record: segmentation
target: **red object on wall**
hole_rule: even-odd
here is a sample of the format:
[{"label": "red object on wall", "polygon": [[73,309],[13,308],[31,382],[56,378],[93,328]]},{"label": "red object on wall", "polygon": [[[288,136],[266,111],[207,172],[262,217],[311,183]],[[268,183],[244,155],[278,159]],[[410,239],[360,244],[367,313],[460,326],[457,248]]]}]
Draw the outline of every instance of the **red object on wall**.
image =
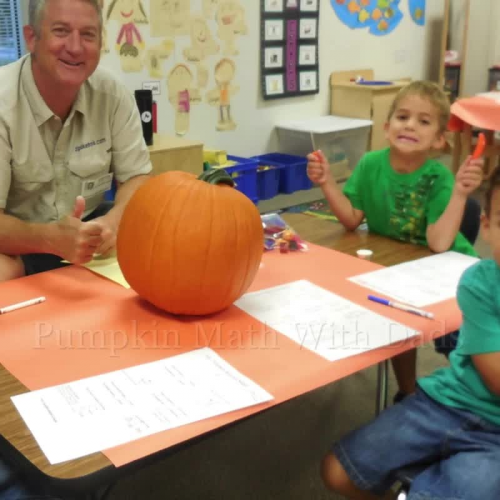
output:
[{"label": "red object on wall", "polygon": [[152,111],[153,129],[153,133],[157,133],[157,105],[156,101],[153,101],[152,106]]}]

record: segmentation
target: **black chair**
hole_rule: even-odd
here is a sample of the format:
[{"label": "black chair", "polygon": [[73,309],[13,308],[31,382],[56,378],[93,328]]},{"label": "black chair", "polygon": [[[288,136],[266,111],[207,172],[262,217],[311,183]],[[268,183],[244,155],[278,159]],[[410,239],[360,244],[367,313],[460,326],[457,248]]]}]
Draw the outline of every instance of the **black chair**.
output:
[{"label": "black chair", "polygon": [[479,233],[480,225],[481,208],[480,203],[476,200],[472,198],[467,198],[466,204],[460,228],[460,231],[469,242],[474,245],[476,240]]}]

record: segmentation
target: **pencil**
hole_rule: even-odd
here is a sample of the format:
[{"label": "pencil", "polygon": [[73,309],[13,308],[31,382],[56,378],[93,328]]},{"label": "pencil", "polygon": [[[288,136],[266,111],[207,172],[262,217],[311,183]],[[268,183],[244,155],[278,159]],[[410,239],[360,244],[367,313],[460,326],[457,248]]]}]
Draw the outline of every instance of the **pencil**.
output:
[{"label": "pencil", "polygon": [[44,296],[40,297],[21,302],[14,304],[1,308],[0,309],[0,314],[4,314],[10,312],[26,307],[44,302],[46,299]]}]

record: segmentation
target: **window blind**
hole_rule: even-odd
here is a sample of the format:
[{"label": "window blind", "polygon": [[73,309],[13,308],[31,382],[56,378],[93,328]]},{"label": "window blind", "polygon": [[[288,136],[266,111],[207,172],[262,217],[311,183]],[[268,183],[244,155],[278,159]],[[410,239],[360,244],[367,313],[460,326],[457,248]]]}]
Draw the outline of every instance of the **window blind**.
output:
[{"label": "window blind", "polygon": [[16,60],[21,56],[21,40],[19,12],[19,6],[17,0],[0,0],[0,66],[7,64]]}]

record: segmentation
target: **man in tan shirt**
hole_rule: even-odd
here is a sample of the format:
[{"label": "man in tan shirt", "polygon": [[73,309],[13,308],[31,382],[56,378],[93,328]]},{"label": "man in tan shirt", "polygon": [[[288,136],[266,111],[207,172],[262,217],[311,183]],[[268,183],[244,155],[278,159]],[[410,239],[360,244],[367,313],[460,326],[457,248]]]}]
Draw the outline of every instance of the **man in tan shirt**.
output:
[{"label": "man in tan shirt", "polygon": [[[102,18],[98,0],[30,0],[30,21],[23,31],[30,55],[0,69],[0,281],[6,280],[61,266],[62,258],[76,265],[87,262],[97,253],[104,254],[114,249],[119,221],[126,204],[135,191],[148,177],[151,167],[148,151],[143,138],[139,113],[132,95],[110,75],[97,67],[100,58]],[[0,499],[51,499],[55,497],[36,491],[18,479],[8,463],[0,456]],[[104,193],[111,185],[113,177],[118,186],[114,206],[106,214],[102,207]]]},{"label": "man in tan shirt", "polygon": [[[97,0],[31,0],[30,5],[30,24],[24,27],[24,35],[30,54],[16,62],[0,68],[0,282],[60,266],[62,258],[77,265],[87,262],[96,254],[106,254],[114,249],[118,225],[126,204],[137,188],[146,180],[151,169],[148,150],[144,141],[139,113],[132,95],[111,75],[102,69],[97,69],[101,51],[102,14]],[[105,214],[100,205],[113,180],[118,185],[114,207]]]}]

